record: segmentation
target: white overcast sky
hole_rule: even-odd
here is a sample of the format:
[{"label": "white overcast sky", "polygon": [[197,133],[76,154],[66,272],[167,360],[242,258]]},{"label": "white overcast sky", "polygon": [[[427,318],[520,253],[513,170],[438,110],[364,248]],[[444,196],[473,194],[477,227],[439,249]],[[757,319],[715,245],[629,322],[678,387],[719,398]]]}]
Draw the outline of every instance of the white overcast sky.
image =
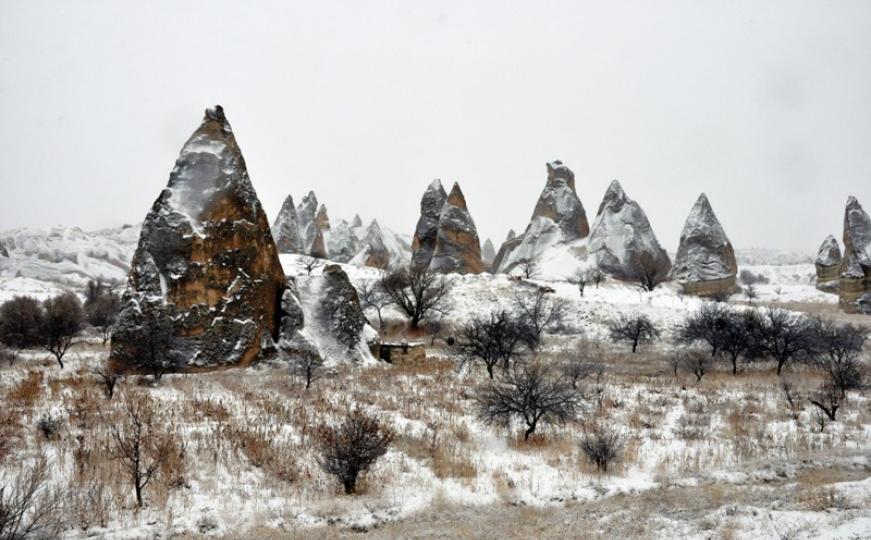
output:
[{"label": "white overcast sky", "polygon": [[90,229],[140,221],[166,183],[180,147],[199,123],[205,106],[222,103],[245,156],[253,183],[272,221],[286,193],[298,198],[313,188],[333,219],[357,214],[409,234],[413,231],[423,190],[433,178],[460,182],[482,239],[492,237],[497,248],[509,228],[523,230],[545,181],[545,162],[559,158],[575,171],[578,191],[591,222],[609,181],[616,177],[646,211],[662,244],[673,251],[685,218],[699,192],[705,192],[736,247],[776,247],[814,252],[827,233],[840,237],[845,199],[853,194],[871,208],[871,1],[601,1],[313,2],[257,1],[161,2],[0,0],[0,227],[75,225]]}]

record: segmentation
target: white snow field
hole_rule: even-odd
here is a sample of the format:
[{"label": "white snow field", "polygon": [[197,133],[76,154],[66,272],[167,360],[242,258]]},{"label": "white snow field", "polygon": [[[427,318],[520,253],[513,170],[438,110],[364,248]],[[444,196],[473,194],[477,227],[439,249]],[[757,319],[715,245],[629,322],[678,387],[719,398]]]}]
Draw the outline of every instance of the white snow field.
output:
[{"label": "white snow field", "polygon": [[[0,365],[0,431],[1,485],[42,453],[53,463],[52,484],[66,491],[64,538],[141,538],[170,537],[295,538],[371,537],[378,538],[871,538],[871,399],[852,393],[835,421],[820,430],[811,405],[801,402],[795,412],[789,408],[771,364],[742,365],[734,377],[724,364],[697,383],[692,375],[671,371],[673,329],[703,301],[679,294],[669,283],[647,294],[630,284],[608,281],[598,288],[589,284],[583,297],[567,281],[532,279],[569,303],[568,317],[545,340],[541,361],[556,361],[572,354],[605,364],[603,378],[582,382],[586,411],[565,425],[542,424],[529,442],[522,442],[520,426],[490,427],[475,416],[475,396],[488,379],[483,369],[458,370],[443,339],[436,339],[424,364],[404,366],[372,361],[360,366],[337,364],[307,392],[280,361],[211,373],[166,375],[158,386],[131,376],[119,383],[114,399],[106,400],[92,371],[105,360],[108,350],[91,338],[74,347],[62,371],[46,352],[28,351],[14,366]],[[335,421],[352,406],[383,419],[396,433],[396,442],[361,481],[360,494],[345,496],[337,482],[320,469],[313,443],[318,426]],[[115,422],[126,398],[152,406],[160,431],[172,440],[173,456],[145,491],[145,507],[139,511],[118,461],[108,455],[109,425]],[[837,298],[814,289],[812,264],[741,266],[770,279],[758,288],[757,307],[777,303],[826,314],[835,312]],[[510,305],[515,293],[530,286],[505,276],[449,276],[455,285],[443,338],[474,316]],[[594,419],[619,427],[628,441],[619,462],[606,473],[596,472],[577,446],[587,423]],[[634,354],[607,339],[606,322],[619,313],[647,313],[663,331],[663,340]],[[0,281],[0,299],[17,294],[49,295],[61,286],[14,276]],[[317,288],[320,269],[307,276],[296,255],[280,256],[286,273],[296,276],[300,293]],[[818,375],[801,367],[789,367],[787,375],[799,391],[817,385]],[[356,286],[378,278],[379,270],[341,265]],[[399,313],[386,310],[390,339],[422,339],[418,334],[398,330]],[[44,416],[59,420],[58,431],[47,438],[35,426]],[[737,294],[731,301],[745,305],[747,299]]]}]

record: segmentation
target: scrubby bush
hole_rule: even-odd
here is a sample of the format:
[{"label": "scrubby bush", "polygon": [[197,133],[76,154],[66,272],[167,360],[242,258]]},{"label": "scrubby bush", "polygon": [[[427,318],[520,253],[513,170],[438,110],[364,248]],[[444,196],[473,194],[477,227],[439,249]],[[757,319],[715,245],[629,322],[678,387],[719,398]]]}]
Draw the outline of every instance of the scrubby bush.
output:
[{"label": "scrubby bush", "polygon": [[513,298],[513,308],[517,317],[534,332],[538,341],[544,332],[561,323],[567,310],[567,302],[542,288],[537,288],[531,292],[525,292],[515,291]]},{"label": "scrubby bush", "polygon": [[533,328],[522,319],[509,312],[503,310],[494,312],[486,316],[478,316],[464,326],[454,342],[453,348],[460,358],[461,365],[479,362],[483,363],[490,378],[494,376],[494,368],[500,364],[507,370],[524,350],[535,350],[538,345],[538,336]]},{"label": "scrubby bush", "polygon": [[70,291],[52,298],[46,299],[43,303],[43,309],[41,331],[41,340],[45,349],[54,355],[60,367],[64,368],[63,359],[64,355],[74,343],[74,339],[83,328],[85,316],[82,304],[76,295]]},{"label": "scrubby bush", "polygon": [[596,466],[598,471],[607,472],[609,464],[618,459],[625,446],[625,436],[622,431],[612,427],[607,426],[602,423],[595,423],[586,429],[583,435],[580,445],[582,451],[589,461]]},{"label": "scrubby bush", "polygon": [[387,450],[396,437],[392,430],[381,424],[378,420],[359,411],[354,411],[349,413],[339,426],[324,425],[318,430],[317,443],[320,456],[319,464],[325,472],[334,476],[340,481],[346,494],[356,493],[356,485],[359,475],[369,469]]},{"label": "scrubby bush", "polygon": [[42,323],[42,308],[36,299],[25,296],[17,296],[0,305],[0,341],[6,348],[6,360],[11,365],[15,362],[20,352],[25,349],[39,347],[42,343],[41,335]]},{"label": "scrubby bush", "polygon": [[421,322],[433,315],[446,315],[450,305],[448,297],[452,289],[452,284],[445,276],[428,270],[414,270],[407,268],[398,268],[384,275],[379,282],[380,288],[396,307],[409,318],[410,328],[417,328]]},{"label": "scrubby bush", "polygon": [[769,279],[763,274],[759,273],[755,273],[747,269],[742,269],[739,274],[739,280],[745,285],[749,286],[753,286],[759,284],[765,284],[769,283]]},{"label": "scrubby bush", "polygon": [[120,298],[107,287],[99,281],[89,281],[84,308],[88,323],[100,333],[104,346],[109,339],[113,328],[117,320],[120,307]]}]

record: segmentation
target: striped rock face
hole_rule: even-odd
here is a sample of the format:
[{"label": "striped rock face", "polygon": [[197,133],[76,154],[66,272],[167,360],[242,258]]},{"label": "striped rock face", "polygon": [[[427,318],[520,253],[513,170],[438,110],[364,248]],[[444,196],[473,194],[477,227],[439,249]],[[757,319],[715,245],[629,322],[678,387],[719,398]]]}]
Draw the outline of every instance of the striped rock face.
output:
[{"label": "striped rock face", "polygon": [[249,364],[261,356],[261,349],[278,337],[281,314],[281,297],[285,287],[284,276],[267,219],[249,178],[244,159],[223,111],[219,106],[208,110],[201,124],[182,148],[166,188],[161,192],[144,221],[137,250],[134,255],[117,327],[113,335],[111,359],[121,367],[134,369],[158,347],[160,360],[171,364],[173,369],[210,368]]}]

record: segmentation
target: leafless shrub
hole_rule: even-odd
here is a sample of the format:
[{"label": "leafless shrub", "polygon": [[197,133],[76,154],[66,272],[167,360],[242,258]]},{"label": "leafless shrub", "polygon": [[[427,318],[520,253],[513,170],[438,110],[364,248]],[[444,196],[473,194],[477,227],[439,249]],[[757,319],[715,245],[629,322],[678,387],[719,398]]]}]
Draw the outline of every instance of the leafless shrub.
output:
[{"label": "leafless shrub", "polygon": [[356,486],[359,475],[369,469],[387,450],[394,440],[395,436],[392,430],[381,424],[378,420],[359,411],[355,411],[348,414],[340,426],[323,425],[318,431],[317,442],[320,455],[319,464],[325,472],[334,476],[340,481],[346,494],[356,493]]},{"label": "leafless shrub", "polygon": [[583,297],[586,285],[591,281],[590,275],[588,270],[582,269],[578,269],[568,278],[568,282],[576,285],[579,291],[581,297]]},{"label": "leafless shrub", "polygon": [[6,485],[0,487],[0,538],[12,540],[31,538],[47,538],[54,537],[60,533],[63,527],[61,512],[65,497],[63,492],[48,485],[51,476],[49,463],[45,455],[40,455],[32,465],[23,467],[19,474]]},{"label": "leafless shrub", "polygon": [[110,368],[105,364],[92,370],[91,373],[98,377],[98,379],[103,387],[105,396],[109,399],[113,398],[115,388],[120,378],[120,373]]},{"label": "leafless shrub", "polygon": [[651,292],[667,279],[667,270],[660,267],[654,257],[649,252],[645,251],[636,258],[632,277],[643,291]]},{"label": "leafless shrub", "polygon": [[479,418],[486,423],[508,426],[513,418],[518,418],[525,423],[524,440],[528,440],[530,435],[535,432],[540,421],[561,424],[572,419],[582,406],[580,397],[567,380],[554,374],[552,369],[539,363],[533,363],[526,365],[517,365],[503,373],[497,381],[483,387],[476,400]]},{"label": "leafless shrub", "polygon": [[101,282],[102,281],[89,281],[84,308],[88,323],[99,332],[104,346],[111,336],[112,330],[116,322],[120,308],[120,298]]},{"label": "leafless shrub", "polygon": [[45,439],[51,439],[59,430],[62,424],[59,418],[54,417],[47,413],[41,416],[37,421],[36,426]]},{"label": "leafless shrub", "polygon": [[567,303],[564,299],[557,297],[541,288],[537,288],[532,292],[525,292],[515,291],[513,297],[513,308],[521,320],[533,330],[538,340],[546,330],[562,322],[567,309]]},{"label": "leafless shrub", "polygon": [[610,337],[613,341],[631,344],[632,352],[635,353],[639,344],[649,343],[659,339],[660,333],[658,329],[647,315],[639,314],[628,316],[624,314],[620,314],[617,318],[611,321],[608,325]]},{"label": "leafless shrub", "polygon": [[305,384],[305,389],[308,390],[313,382],[320,378],[323,374],[322,370],[324,363],[320,355],[313,351],[302,351],[294,356],[290,361],[290,368],[292,375],[303,380]]},{"label": "leafless shrub", "polygon": [[527,279],[533,279],[538,275],[539,271],[539,265],[537,257],[533,257],[535,256],[521,260],[517,265],[517,269],[518,268],[522,276]]},{"label": "leafless shrub", "polygon": [[580,445],[582,451],[590,462],[596,465],[598,471],[607,472],[609,464],[618,459],[625,446],[625,436],[622,431],[601,423],[595,423],[586,429],[581,440]]},{"label": "leafless shrub", "polygon": [[825,414],[829,421],[836,421],[836,414],[841,405],[841,390],[831,381],[826,381],[823,385],[809,395],[808,400],[812,404]]},{"label": "leafless shrub", "polygon": [[324,264],[324,261],[315,257],[309,256],[304,256],[299,259],[298,263],[299,263],[310,277],[313,271],[320,267]]},{"label": "leafless shrub", "polygon": [[383,319],[383,310],[388,306],[392,304],[392,300],[384,292],[377,281],[368,281],[358,288],[358,294],[361,305],[365,308],[371,308],[375,310],[378,317],[378,327],[380,331],[384,326]]},{"label": "leafless shrub", "polygon": [[780,387],[786,401],[792,418],[797,421],[801,411],[801,407],[800,403],[801,399],[800,395],[796,389],[794,383],[785,377],[780,379]]},{"label": "leafless shrub", "polygon": [[706,353],[695,351],[684,354],[682,364],[684,368],[695,376],[698,384],[700,383],[705,374],[707,374],[712,368],[714,364],[714,359]]},{"label": "leafless shrub", "polygon": [[860,358],[868,333],[868,329],[850,324],[840,325],[829,320],[825,320],[818,317],[811,320],[810,327],[812,344],[805,353],[808,363],[821,370],[828,378],[831,384],[835,386],[840,392],[840,398],[846,398],[846,391],[863,389],[866,385],[867,371]]},{"label": "leafless shrub", "polygon": [[410,328],[417,328],[422,321],[434,315],[445,315],[449,307],[448,297],[452,288],[450,281],[444,276],[428,270],[413,270],[406,268],[398,268],[387,273],[379,282],[380,288],[396,307],[410,319]]},{"label": "leafless shrub", "polygon": [[765,284],[769,283],[769,279],[764,275],[760,273],[755,273],[747,269],[742,269],[739,274],[739,280],[744,284],[748,286],[753,286],[759,284]]},{"label": "leafless shrub", "polygon": [[43,303],[43,309],[41,330],[43,347],[55,357],[60,367],[64,367],[62,359],[69,348],[73,345],[75,336],[81,331],[85,318],[81,302],[73,292],[65,292],[55,297],[46,299]]},{"label": "leafless shrub", "polygon": [[124,401],[120,415],[113,419],[107,418],[105,423],[110,435],[111,440],[107,450],[115,459],[119,460],[134,490],[138,508],[143,506],[143,491],[155,476],[161,466],[170,456],[170,442],[160,430],[152,402],[144,395],[130,395]]},{"label": "leafless shrub", "polygon": [[505,310],[474,318],[463,327],[454,344],[454,350],[459,354],[461,364],[480,362],[484,364],[491,380],[494,375],[493,368],[500,364],[506,369],[517,359],[524,347],[530,350],[537,348],[538,338],[533,329],[526,323]]},{"label": "leafless shrub", "polygon": [[804,315],[796,314],[780,308],[767,309],[761,316],[754,311],[749,312],[747,325],[750,336],[750,349],[755,357],[768,356],[774,359],[777,364],[777,374],[780,375],[784,366],[789,362],[801,358],[813,349],[813,328],[808,318]]},{"label": "leafless shrub", "polygon": [[560,370],[562,374],[571,384],[573,388],[577,389],[577,383],[589,377],[599,375],[604,372],[604,367],[601,363],[585,360],[581,355],[572,355],[560,365]]}]

